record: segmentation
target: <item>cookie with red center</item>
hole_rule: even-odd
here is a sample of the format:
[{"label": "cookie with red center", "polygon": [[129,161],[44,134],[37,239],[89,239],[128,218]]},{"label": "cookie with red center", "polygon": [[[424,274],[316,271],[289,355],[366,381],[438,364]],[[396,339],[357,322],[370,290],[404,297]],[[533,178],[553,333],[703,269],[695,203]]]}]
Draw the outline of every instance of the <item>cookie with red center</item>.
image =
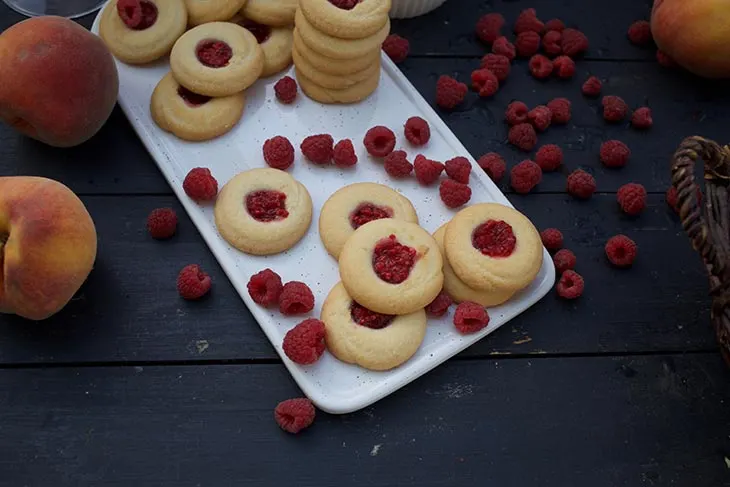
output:
[{"label": "cookie with red center", "polygon": [[264,66],[260,77],[268,77],[280,72],[289,67],[292,63],[293,37],[293,29],[289,26],[284,26],[278,27],[254,21],[246,18],[243,15],[239,14],[228,20],[246,29],[254,35],[262,50],[264,55]]},{"label": "cookie with red center", "polygon": [[193,26],[216,21],[226,21],[235,15],[245,4],[245,0],[209,0],[202,2],[198,0],[186,0],[184,1],[188,15],[188,21],[189,25]]},{"label": "cookie with red center", "polygon": [[245,17],[266,25],[275,26],[289,26],[294,24],[295,15],[299,2],[298,0],[279,0],[275,1],[267,0],[247,0],[244,5],[241,12]]},{"label": "cookie with red center", "polygon": [[299,5],[302,14],[315,28],[323,33],[336,38],[345,39],[360,39],[375,34],[388,22],[388,15],[391,5],[391,0],[372,0],[364,1],[342,0],[300,0]]}]

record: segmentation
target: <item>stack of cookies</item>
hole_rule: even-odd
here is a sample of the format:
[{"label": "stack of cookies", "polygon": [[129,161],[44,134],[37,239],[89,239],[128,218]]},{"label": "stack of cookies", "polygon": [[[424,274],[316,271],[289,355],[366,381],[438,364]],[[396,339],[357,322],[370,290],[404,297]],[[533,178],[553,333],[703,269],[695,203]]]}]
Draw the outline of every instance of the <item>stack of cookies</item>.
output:
[{"label": "stack of cookies", "polygon": [[389,33],[390,28],[389,13],[392,0],[369,0],[365,3],[351,0],[301,0],[295,16],[294,43],[292,55],[298,81],[304,93],[313,100],[326,104],[351,103],[361,101],[373,93],[379,84],[381,45]]}]

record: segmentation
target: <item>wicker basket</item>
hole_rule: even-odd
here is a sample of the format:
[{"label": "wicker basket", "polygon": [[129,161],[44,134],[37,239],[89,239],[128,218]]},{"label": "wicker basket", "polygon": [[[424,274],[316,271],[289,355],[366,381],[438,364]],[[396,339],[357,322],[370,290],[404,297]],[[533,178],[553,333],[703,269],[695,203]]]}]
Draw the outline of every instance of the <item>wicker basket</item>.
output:
[{"label": "wicker basket", "polygon": [[[723,356],[730,366],[730,147],[720,145],[714,141],[695,136],[685,139],[675,153],[672,162],[672,184],[677,189],[679,214],[683,227],[690,239],[692,246],[701,256],[707,268],[710,280],[710,293],[712,297],[711,316]],[[694,176],[694,165],[699,160],[704,162],[705,193],[701,208],[697,196],[697,187]]]}]

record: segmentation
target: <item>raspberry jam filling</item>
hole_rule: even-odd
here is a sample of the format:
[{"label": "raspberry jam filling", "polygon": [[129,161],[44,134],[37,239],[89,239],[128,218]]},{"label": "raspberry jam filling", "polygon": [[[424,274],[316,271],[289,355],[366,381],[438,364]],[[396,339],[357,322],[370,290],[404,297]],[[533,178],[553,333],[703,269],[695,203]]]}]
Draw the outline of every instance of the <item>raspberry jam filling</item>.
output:
[{"label": "raspberry jam filling", "polygon": [[179,96],[190,106],[195,107],[203,105],[212,99],[211,97],[203,95],[198,94],[191,91],[182,86],[179,86],[177,92],[178,96]]},{"label": "raspberry jam filling", "polygon": [[351,10],[362,0],[328,0],[331,4],[341,9],[346,10]]},{"label": "raspberry jam filling", "polygon": [[258,43],[261,44],[265,42],[269,38],[271,34],[271,27],[255,22],[251,20],[245,19],[237,24],[251,32],[256,38]]},{"label": "raspberry jam filling", "polygon": [[417,257],[416,249],[400,244],[397,240],[395,235],[391,235],[387,238],[381,239],[376,245],[373,252],[372,266],[379,278],[386,282],[393,284],[399,284],[406,280],[415,264]]},{"label": "raspberry jam filling", "polygon": [[516,246],[516,238],[510,225],[502,220],[488,220],[476,227],[472,234],[472,245],[483,254],[492,257],[507,257],[511,255]]},{"label": "raspberry jam filling", "polygon": [[117,12],[123,23],[129,28],[135,30],[144,30],[155,24],[158,16],[158,11],[156,5],[150,1],[146,0],[119,0],[117,3]]},{"label": "raspberry jam filling", "polygon": [[368,202],[366,203],[362,203],[351,213],[349,218],[352,228],[356,229],[365,224],[371,221],[386,218],[391,218],[393,215],[393,210],[388,207],[379,206]]},{"label": "raspberry jam filling", "polygon": [[396,316],[377,313],[368,309],[353,301],[350,308],[351,317],[353,321],[359,325],[374,329],[381,329],[387,327],[393,320]]},{"label": "raspberry jam filling", "polygon": [[225,42],[217,40],[204,40],[199,43],[196,49],[196,55],[199,61],[205,66],[213,68],[219,68],[227,66],[232,56],[232,48]]},{"label": "raspberry jam filling", "polygon": [[260,190],[248,194],[245,199],[247,212],[256,220],[262,222],[280,221],[288,217],[289,213],[286,209],[286,194],[278,191],[268,190]]}]

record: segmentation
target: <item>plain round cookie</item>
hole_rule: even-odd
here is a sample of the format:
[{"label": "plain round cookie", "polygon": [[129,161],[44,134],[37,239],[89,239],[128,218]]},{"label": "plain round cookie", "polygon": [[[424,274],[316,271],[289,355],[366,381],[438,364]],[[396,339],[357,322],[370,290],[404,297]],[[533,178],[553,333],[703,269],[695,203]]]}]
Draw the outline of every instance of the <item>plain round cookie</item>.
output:
[{"label": "plain round cookie", "polygon": [[[473,289],[489,290],[496,289],[515,292],[529,285],[534,279],[541,268],[543,256],[543,247],[539,233],[530,220],[520,212],[504,205],[493,203],[484,203],[471,206],[459,211],[447,225],[444,235],[444,246],[445,254],[456,275],[467,285]],[[489,220],[503,221],[510,225],[516,239],[516,245],[512,253],[506,257],[492,257],[482,254],[472,243],[472,235],[476,228]]]},{"label": "plain round cookie", "polygon": [[298,4],[298,0],[248,0],[240,12],[247,18],[262,24],[272,26],[288,26],[293,25],[295,14]]},{"label": "plain round cookie", "polygon": [[347,10],[338,7],[328,0],[300,0],[300,9],[315,28],[331,36],[343,39],[359,39],[376,33],[387,22],[392,0],[367,0],[359,2],[351,9]]},{"label": "plain round cookie", "polygon": [[340,90],[333,90],[322,87],[306,77],[299,69],[295,69],[295,74],[300,87],[306,96],[315,101],[325,104],[346,104],[355,103],[363,100],[370,96],[378,87],[380,79],[380,71],[378,70],[373,77],[344,89]]},{"label": "plain round cookie", "polygon": [[364,56],[345,60],[341,59],[335,59],[324,56],[313,50],[302,40],[297,28],[293,29],[293,46],[297,49],[299,54],[314,68],[319,72],[334,75],[342,75],[361,71],[372,65],[380,62],[380,50],[374,50]]},{"label": "plain round cookie", "polygon": [[392,218],[418,224],[418,218],[416,211],[411,202],[404,196],[385,185],[367,182],[352,184],[339,189],[330,196],[321,208],[319,220],[319,233],[323,244],[329,254],[337,259],[346,241],[355,231],[350,220],[350,215],[365,203],[389,209],[392,213]]},{"label": "plain round cookie", "polygon": [[250,29],[268,29],[270,34],[261,42],[259,42],[264,55],[264,66],[260,77],[264,78],[280,72],[289,67],[292,63],[293,33],[292,28],[288,26],[280,27],[275,27],[257,23],[245,18],[242,14],[238,14],[228,21],[238,25],[252,32],[256,38],[256,32]]},{"label": "plain round cookie", "polygon": [[[228,22],[212,22],[197,26],[183,34],[173,46],[170,57],[170,67],[177,82],[196,93],[209,96],[226,96],[243,91],[257,81],[264,67],[264,54],[255,37],[251,32],[235,24]],[[206,66],[198,58],[196,53],[200,43],[220,41],[226,43],[232,49],[232,56],[225,66],[218,68]]]},{"label": "plain round cookie", "polygon": [[240,10],[244,7],[246,0],[185,0],[186,7],[188,12],[188,21],[189,25],[193,26],[216,21],[224,21],[230,19]]},{"label": "plain round cookie", "polygon": [[[280,253],[293,247],[306,233],[311,223],[313,209],[310,195],[305,187],[286,172],[270,168],[257,168],[240,173],[224,185],[217,198],[214,209],[215,222],[220,234],[229,244],[245,253],[255,255],[270,255]],[[256,220],[247,210],[246,199],[248,195],[258,191],[277,191],[286,194],[285,208],[290,214],[284,219],[265,222]]]},{"label": "plain round cookie", "polygon": [[323,304],[320,319],[325,324],[327,349],[337,358],[344,362],[358,365],[370,370],[380,371],[389,370],[403,364],[414,355],[422,343],[427,329],[427,318],[424,308],[409,314],[397,316],[384,328],[374,329],[356,323],[352,318],[351,309],[353,302],[342,283],[338,282],[329,293]]},{"label": "plain round cookie", "polygon": [[444,253],[443,246],[443,238],[447,224],[443,224],[433,235],[442,253],[443,258],[444,290],[457,304],[466,301],[474,302],[486,307],[497,306],[509,300],[515,292],[510,290],[504,291],[495,289],[487,291],[475,290],[469,287],[455,274]]},{"label": "plain round cookie", "polygon": [[[443,287],[442,257],[437,244],[431,235],[417,224],[393,219],[381,219],[369,222],[357,229],[345,243],[338,260],[341,279],[345,287],[354,300],[369,309],[379,313],[396,315],[409,314],[428,305],[439,293]],[[417,258],[407,278],[399,284],[391,284],[381,279],[376,273],[373,267],[374,249],[381,240],[388,239],[391,235],[395,237],[398,243],[416,249]]]},{"label": "plain round cookie", "polygon": [[361,71],[347,74],[335,75],[320,72],[308,62],[298,51],[295,46],[292,51],[292,58],[295,66],[305,77],[317,85],[325,89],[340,90],[346,89],[357,84],[370,79],[378,73],[380,69],[380,59],[368,67]]},{"label": "plain round cookie", "polygon": [[187,11],[183,0],[148,0],[156,6],[158,13],[156,22],[147,29],[139,30],[130,29],[124,23],[117,12],[116,1],[110,2],[104,7],[99,24],[99,35],[113,55],[121,61],[130,64],[145,64],[156,60],[168,54],[177,40],[186,31],[188,19]]}]

